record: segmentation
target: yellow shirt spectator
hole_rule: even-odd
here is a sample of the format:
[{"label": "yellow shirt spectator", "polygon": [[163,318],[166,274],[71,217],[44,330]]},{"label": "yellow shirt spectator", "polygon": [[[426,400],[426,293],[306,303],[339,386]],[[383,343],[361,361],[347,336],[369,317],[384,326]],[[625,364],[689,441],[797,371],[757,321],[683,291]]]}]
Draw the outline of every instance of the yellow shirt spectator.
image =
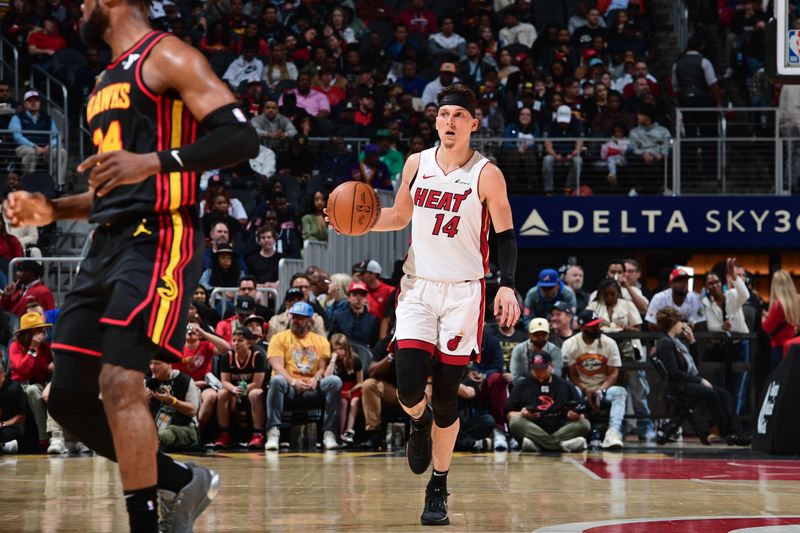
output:
[{"label": "yellow shirt spectator", "polygon": [[268,350],[268,358],[281,357],[287,372],[293,378],[313,377],[319,369],[319,364],[322,359],[329,360],[331,356],[330,344],[326,338],[320,335],[310,332],[302,339],[295,336],[290,329],[276,334],[271,340]]}]

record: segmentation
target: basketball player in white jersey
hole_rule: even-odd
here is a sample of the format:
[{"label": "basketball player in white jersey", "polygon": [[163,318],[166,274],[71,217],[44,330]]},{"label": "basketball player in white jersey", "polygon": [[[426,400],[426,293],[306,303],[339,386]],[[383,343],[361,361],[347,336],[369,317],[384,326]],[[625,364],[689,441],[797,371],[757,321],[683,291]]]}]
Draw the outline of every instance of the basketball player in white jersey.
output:
[{"label": "basketball player in white jersey", "polygon": [[[501,286],[495,298],[494,314],[505,327],[515,324],[521,313],[513,290],[517,251],[505,180],[500,170],[483,156],[470,148],[470,136],[480,123],[473,117],[477,99],[469,89],[457,85],[445,88],[437,95],[438,109],[436,127],[442,145],[410,156],[404,166],[394,206],[382,210],[374,231],[400,230],[412,222],[412,240],[405,263],[396,310],[397,322],[395,340],[398,397],[403,408],[412,418],[412,429],[407,448],[408,465],[415,474],[424,474],[433,458],[433,474],[426,490],[425,505],[421,518],[422,525],[448,525],[446,480],[459,427],[457,408],[457,390],[466,365],[480,356],[485,300],[484,278],[488,271],[489,248],[488,239],[490,218],[497,234],[498,261],[501,271]],[[429,376],[432,380],[431,407],[424,396]]]}]

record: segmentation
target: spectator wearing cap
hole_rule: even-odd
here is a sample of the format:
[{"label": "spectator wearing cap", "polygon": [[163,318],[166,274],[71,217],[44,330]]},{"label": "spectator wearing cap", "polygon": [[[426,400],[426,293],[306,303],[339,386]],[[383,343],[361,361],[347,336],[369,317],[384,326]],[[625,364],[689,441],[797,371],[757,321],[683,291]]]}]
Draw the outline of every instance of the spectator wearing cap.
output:
[{"label": "spectator wearing cap", "polygon": [[657,331],[658,329],[656,316],[658,311],[666,307],[672,307],[680,313],[684,322],[688,324],[694,331],[701,331],[705,329],[706,318],[704,306],[701,297],[696,293],[689,290],[689,284],[690,274],[682,268],[676,268],[671,271],[669,278],[669,288],[655,294],[651,301],[644,319],[649,324],[650,330]]},{"label": "spectator wearing cap", "polygon": [[[213,265],[214,255],[219,249],[230,247],[232,242],[228,221],[219,220],[210,225],[203,260],[204,270],[210,269]],[[238,263],[241,272],[247,272],[247,266],[242,258],[242,254],[238,254]]]},{"label": "spectator wearing cap", "polygon": [[426,37],[438,31],[438,21],[435,14],[431,11],[426,9],[424,0],[412,0],[409,8],[401,12],[397,18],[398,22],[405,24],[411,33],[415,33]]},{"label": "spectator wearing cap", "polygon": [[[254,275],[243,275],[238,282],[238,287],[237,298],[246,296],[254,299],[255,303],[255,307],[253,313],[262,317],[265,321],[272,317],[274,313],[273,309],[262,304],[266,296],[258,292],[258,285]],[[226,318],[228,318],[236,312],[231,307],[226,309],[225,314],[221,313],[221,306],[218,306],[218,312]],[[232,299],[230,304],[233,304]]]},{"label": "spectator wearing cap", "polygon": [[558,302],[563,301],[569,306],[571,313],[575,313],[576,301],[574,293],[560,278],[557,271],[553,269],[543,269],[539,274],[538,283],[527,292],[524,303],[525,308],[524,312],[526,327],[534,317],[548,317],[554,305]]},{"label": "spectator wearing cap", "polygon": [[427,84],[424,89],[422,95],[422,103],[426,106],[430,104],[436,105],[436,96],[443,88],[452,85],[454,82],[461,81],[456,78],[457,69],[455,64],[451,62],[443,62],[439,68],[439,76]]},{"label": "spectator wearing cap", "polygon": [[574,387],[567,381],[554,374],[554,368],[551,355],[545,351],[537,351],[532,354],[527,375],[517,383],[512,390],[506,408],[506,413],[511,434],[520,442],[522,450],[527,452],[550,451],[576,452],[585,450],[587,444],[585,437],[591,431],[591,425],[579,410],[579,397]]},{"label": "spectator wearing cap", "polygon": [[532,24],[520,21],[516,6],[509,6],[504,13],[504,26],[499,32],[499,42],[500,46],[505,47],[517,44],[530,48],[533,46],[538,37],[536,29]]},{"label": "spectator wearing cap", "polygon": [[55,122],[48,114],[41,111],[41,101],[40,94],[35,90],[30,90],[24,93],[23,104],[23,109],[15,114],[9,122],[8,127],[16,144],[15,155],[20,158],[23,173],[34,173],[39,162],[47,161],[48,157],[56,157],[52,152],[58,149],[59,176],[63,177],[66,171],[67,155],[65,148],[59,147],[59,132]]},{"label": "spectator wearing cap", "polygon": [[453,18],[448,15],[444,15],[440,20],[439,27],[440,31],[429,36],[427,44],[428,52],[433,62],[436,63],[452,58],[462,59],[465,55],[466,47],[466,40],[455,32],[455,26]]},{"label": "spectator wearing cap", "polygon": [[274,98],[267,98],[264,102],[261,114],[257,115],[251,119],[251,123],[256,130],[262,142],[269,148],[276,152],[284,151],[287,147],[288,141],[297,135],[297,130],[293,123],[285,116],[280,113],[277,100]]},{"label": "spectator wearing cap", "polygon": [[236,297],[235,308],[235,314],[220,321],[215,328],[215,334],[230,344],[232,332],[243,325],[244,320],[249,316],[254,313],[256,306],[256,300],[251,296],[240,295]]},{"label": "spectator wearing cap", "polygon": [[376,189],[393,190],[393,186],[390,172],[386,165],[380,161],[380,149],[377,144],[372,143],[365,146],[363,160],[350,166],[341,180],[342,182],[349,181],[360,181],[368,184]]},{"label": "spectator wearing cap", "polygon": [[630,147],[626,159],[627,163],[622,172],[624,186],[646,194],[657,194],[662,191],[665,161],[670,151],[671,135],[669,130],[656,122],[657,109],[653,106],[642,103],[637,111],[638,126],[632,129],[629,134]]},{"label": "spectator wearing cap", "polygon": [[599,411],[603,406],[610,405],[608,428],[602,445],[603,449],[614,449],[623,447],[623,421],[627,400],[627,391],[622,387],[616,385],[622,364],[618,347],[615,341],[601,332],[600,327],[603,322],[592,309],[586,309],[577,315],[580,332],[564,342],[561,348],[565,362],[569,369],[570,380],[580,389],[593,411]]},{"label": "spectator wearing cap", "polygon": [[221,430],[213,446],[219,448],[228,448],[234,443],[229,431],[231,415],[243,408],[249,408],[252,425],[252,431],[248,447],[257,449],[264,446],[264,438],[263,434],[265,419],[264,386],[267,364],[264,354],[251,347],[256,338],[248,328],[238,327],[232,335],[232,349],[220,358],[220,379],[222,387],[218,394],[217,409],[217,420]]},{"label": "spectator wearing cap", "polygon": [[515,385],[529,376],[529,369],[535,353],[544,352],[548,353],[552,362],[553,372],[556,376],[561,377],[564,364],[561,350],[557,345],[550,341],[550,324],[546,318],[537,317],[532,320],[528,327],[528,339],[516,345],[512,352],[510,366],[512,380]]},{"label": "spectator wearing cap", "polygon": [[32,302],[38,302],[47,311],[54,309],[55,305],[53,295],[47,286],[42,282],[43,268],[41,264],[33,260],[24,260],[16,265],[15,282],[6,286],[0,299],[0,309],[14,314],[20,317],[25,314],[27,305]]},{"label": "spectator wearing cap", "polygon": [[248,48],[229,65],[222,77],[232,88],[235,92],[242,84],[253,82],[260,83],[263,74],[264,66],[263,62],[257,57],[255,48]]},{"label": "spectator wearing cap", "polygon": [[373,129],[378,122],[378,117],[375,113],[375,94],[373,90],[365,86],[361,86],[358,90],[357,95],[357,105],[354,117],[354,122],[366,130],[363,131],[373,131]]},{"label": "spectator wearing cap", "polygon": [[[573,116],[571,108],[566,105],[560,105],[557,110],[555,119],[548,124],[544,132],[545,141],[544,145],[546,154],[543,160],[543,181],[545,192],[552,192],[554,188],[554,172],[557,167],[568,167],[569,172],[566,187],[573,190],[577,187],[582,168],[582,158],[581,153],[583,146],[583,141],[579,139],[584,136],[581,121]],[[558,141],[565,138],[573,139],[569,141]]]},{"label": "spectator wearing cap", "polygon": [[393,293],[397,289],[381,281],[382,267],[376,260],[366,260],[360,262],[354,266],[353,273],[358,275],[358,279],[366,285],[368,289],[367,301],[369,312],[376,317],[379,321],[383,321],[387,315],[387,306]]},{"label": "spectator wearing cap", "polygon": [[269,346],[268,355],[273,371],[270,381],[267,402],[268,428],[266,450],[277,450],[279,446],[281,415],[285,406],[300,402],[317,404],[324,401],[323,446],[328,450],[338,448],[336,436],[339,424],[340,405],[342,384],[341,379],[335,375],[324,376],[331,357],[330,345],[326,338],[311,332],[312,317],[314,313],[310,305],[304,302],[297,302],[288,310],[291,317],[291,328],[273,336]]},{"label": "spectator wearing cap", "polygon": [[297,77],[297,87],[293,89],[288,90],[281,95],[278,102],[279,106],[283,106],[284,95],[289,94],[294,94],[296,98],[296,106],[304,110],[310,115],[317,118],[326,118],[330,113],[330,103],[325,95],[317,91],[311,90],[311,77],[306,73],[300,73]]},{"label": "spectator wearing cap", "polygon": [[[271,342],[272,337],[281,332],[288,330],[290,326],[290,321],[289,310],[295,303],[305,301],[305,297],[303,289],[294,287],[287,290],[283,304],[285,310],[282,312],[273,316],[269,321],[265,339],[267,343]],[[325,337],[326,335],[323,318],[319,314],[314,313],[311,320],[312,330],[315,334]]]},{"label": "spectator wearing cap", "polygon": [[247,269],[255,278],[258,287],[277,288],[278,284],[278,267],[282,254],[278,253],[276,247],[277,234],[274,228],[268,225],[264,224],[257,230],[259,250],[247,257]]},{"label": "spectator wearing cap", "polygon": [[554,304],[550,314],[549,321],[551,330],[551,334],[548,340],[560,348],[566,340],[574,335],[573,324],[573,320],[574,312],[567,302],[563,301],[559,301]]},{"label": "spectator wearing cap", "polygon": [[377,343],[379,323],[375,317],[367,311],[367,285],[362,282],[354,281],[348,286],[348,299],[349,305],[339,307],[332,313],[331,320],[330,335],[341,333],[348,337],[351,341],[360,343],[370,347]]},{"label": "spectator wearing cap", "polygon": [[177,369],[173,369],[171,364],[155,358],[149,363],[150,371],[145,376],[146,393],[151,414],[156,424],[160,448],[167,451],[190,448],[199,442],[198,420],[197,416],[201,400],[201,394],[191,377]]},{"label": "spectator wearing cap", "polygon": [[343,137],[353,137],[364,136],[367,130],[361,125],[355,122],[356,111],[359,107],[358,104],[349,100],[340,105],[339,114],[336,123],[336,133]]},{"label": "spectator wearing cap", "polygon": [[261,352],[266,356],[268,345],[265,340],[265,336],[266,322],[263,317],[253,314],[246,318],[243,324],[243,326],[251,331],[255,338],[251,343],[251,346],[255,349]]},{"label": "spectator wearing cap", "polygon": [[211,268],[205,270],[202,275],[199,283],[210,291],[218,287],[233,287],[237,286],[242,273],[240,269],[238,254],[231,243],[227,245],[219,248],[212,255],[212,263]]},{"label": "spectator wearing cap", "polygon": [[180,362],[175,364],[174,368],[189,376],[199,391],[200,399],[200,407],[197,414],[199,428],[201,432],[216,411],[217,396],[218,392],[211,384],[207,377],[212,371],[213,365],[213,358],[222,354],[231,349],[230,344],[222,338],[205,330],[198,322],[190,321],[187,327],[186,340]]}]

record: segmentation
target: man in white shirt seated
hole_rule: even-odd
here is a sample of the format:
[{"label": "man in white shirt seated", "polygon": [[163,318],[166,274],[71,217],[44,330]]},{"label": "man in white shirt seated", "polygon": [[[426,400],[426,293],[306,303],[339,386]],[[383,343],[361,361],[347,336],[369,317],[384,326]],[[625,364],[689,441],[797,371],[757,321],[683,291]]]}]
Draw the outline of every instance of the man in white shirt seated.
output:
[{"label": "man in white shirt seated", "polygon": [[676,268],[671,271],[669,280],[670,288],[655,294],[648,308],[645,319],[649,326],[650,330],[657,331],[656,315],[659,310],[666,307],[671,307],[680,312],[685,322],[695,331],[701,331],[706,329],[706,314],[700,295],[688,289],[688,281],[691,276],[684,269]]}]

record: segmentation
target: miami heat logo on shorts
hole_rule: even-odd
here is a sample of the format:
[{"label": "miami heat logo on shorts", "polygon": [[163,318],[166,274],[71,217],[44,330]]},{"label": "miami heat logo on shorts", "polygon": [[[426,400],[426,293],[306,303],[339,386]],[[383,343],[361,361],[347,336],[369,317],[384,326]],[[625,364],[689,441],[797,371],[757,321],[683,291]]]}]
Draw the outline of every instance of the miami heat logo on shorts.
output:
[{"label": "miami heat logo on shorts", "polygon": [[449,340],[446,345],[448,350],[455,353],[463,338],[464,334],[463,330]]}]

